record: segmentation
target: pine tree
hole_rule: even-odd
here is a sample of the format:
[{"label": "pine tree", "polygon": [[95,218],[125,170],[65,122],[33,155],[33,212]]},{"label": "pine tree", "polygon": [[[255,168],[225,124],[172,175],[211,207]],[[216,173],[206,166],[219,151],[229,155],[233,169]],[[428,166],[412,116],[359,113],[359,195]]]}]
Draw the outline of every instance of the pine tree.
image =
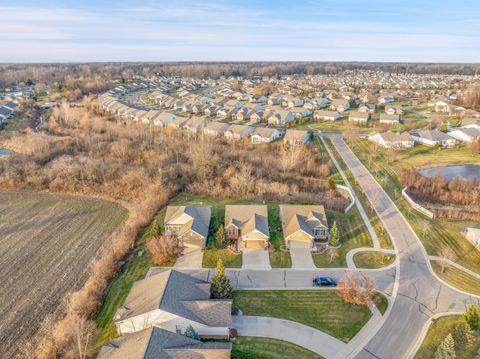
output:
[{"label": "pine tree", "polygon": [[468,323],[471,329],[476,330],[480,329],[480,313],[478,308],[475,304],[471,304],[467,309],[465,313],[464,314],[464,318],[467,323]]},{"label": "pine tree", "polygon": [[470,348],[474,343],[474,337],[473,332],[469,324],[465,322],[460,324],[455,327],[453,334],[453,336],[455,343],[456,348],[465,348],[463,347]]},{"label": "pine tree", "polygon": [[330,231],[329,245],[333,247],[337,247],[339,245],[340,239],[339,231],[337,225],[335,220]]},{"label": "pine tree", "polygon": [[221,299],[231,298],[232,288],[231,284],[229,280],[224,273],[224,267],[222,259],[219,259],[217,263],[215,276],[212,278],[211,289],[210,288],[212,298],[216,298]]},{"label": "pine tree", "polygon": [[435,359],[454,359],[456,358],[455,347],[455,343],[451,334],[448,334],[438,347],[435,353]]},{"label": "pine tree", "polygon": [[220,224],[220,225],[217,230],[215,236],[215,243],[217,248],[226,248],[228,243],[227,242],[226,238],[223,224]]},{"label": "pine tree", "polygon": [[200,340],[200,338],[198,334],[192,326],[193,325],[189,325],[186,330],[185,332],[185,336],[191,338],[191,339]]}]

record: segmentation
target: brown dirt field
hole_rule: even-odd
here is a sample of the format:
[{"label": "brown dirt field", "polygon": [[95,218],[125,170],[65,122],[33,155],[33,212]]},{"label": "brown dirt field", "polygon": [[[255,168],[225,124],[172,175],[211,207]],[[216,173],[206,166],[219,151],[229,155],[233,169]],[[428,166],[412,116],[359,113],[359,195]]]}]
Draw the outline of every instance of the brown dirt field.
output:
[{"label": "brown dirt field", "polygon": [[60,314],[65,295],[82,287],[88,275],[90,262],[95,258],[102,246],[112,233],[126,218],[128,214],[124,208],[114,203],[90,198],[61,195],[25,193],[0,193],[0,319],[0,358],[11,358],[18,350],[18,346],[37,332],[44,318],[49,314]]}]

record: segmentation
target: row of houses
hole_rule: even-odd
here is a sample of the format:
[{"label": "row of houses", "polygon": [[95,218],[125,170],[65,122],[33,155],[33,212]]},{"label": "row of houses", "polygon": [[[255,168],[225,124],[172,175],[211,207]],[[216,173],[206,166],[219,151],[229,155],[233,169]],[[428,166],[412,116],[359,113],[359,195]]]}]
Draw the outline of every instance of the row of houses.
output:
[{"label": "row of houses", "polygon": [[[323,244],[329,239],[329,230],[324,207],[320,205],[279,205],[286,248],[301,247],[314,249],[319,242]],[[270,233],[268,219],[268,209],[266,205],[225,205],[225,234],[230,241],[232,247],[239,251],[248,248],[268,248]],[[165,217],[164,227],[165,233],[175,233],[181,240],[184,246],[191,247],[205,248],[209,230],[211,215],[211,206],[168,206]]]},{"label": "row of houses", "polygon": [[0,124],[7,122],[13,115],[18,105],[13,101],[8,101],[0,107]]}]

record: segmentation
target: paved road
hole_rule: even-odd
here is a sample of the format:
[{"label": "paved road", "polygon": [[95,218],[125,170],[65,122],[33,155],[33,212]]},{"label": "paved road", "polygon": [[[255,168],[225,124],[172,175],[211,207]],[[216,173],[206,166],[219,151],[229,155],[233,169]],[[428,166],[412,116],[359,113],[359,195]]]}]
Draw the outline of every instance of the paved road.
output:
[{"label": "paved road", "polygon": [[358,354],[355,358],[376,358],[386,359],[407,358],[413,350],[425,324],[435,314],[448,311],[453,312],[463,311],[468,304],[473,302],[480,303],[479,298],[463,294],[443,284],[432,274],[426,253],[415,233],[391,200],[360,161],[344,142],[340,135],[329,135],[338,152],[352,173],[378,214],[395,245],[400,259],[398,292],[388,318],[377,332]]}]

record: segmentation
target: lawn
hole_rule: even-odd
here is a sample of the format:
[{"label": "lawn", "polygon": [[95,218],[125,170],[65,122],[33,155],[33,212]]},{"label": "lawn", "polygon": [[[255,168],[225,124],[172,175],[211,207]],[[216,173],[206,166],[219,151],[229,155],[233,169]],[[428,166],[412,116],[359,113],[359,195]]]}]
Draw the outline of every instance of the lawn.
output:
[{"label": "lawn", "polygon": [[245,315],[264,316],[292,320],[320,330],[345,342],[351,340],[360,329],[367,323],[371,316],[369,308],[365,306],[355,306],[345,303],[337,294],[335,290],[249,290],[247,291],[233,291],[233,297],[234,305],[240,308]]},{"label": "lawn", "polygon": [[466,148],[460,147],[438,151],[424,146],[419,146],[396,153],[395,157],[392,161],[388,161],[387,151],[381,148],[378,149],[376,157],[370,162],[368,158],[369,149],[374,145],[366,140],[358,140],[349,145],[361,161],[368,169],[398,206],[400,210],[413,227],[429,255],[438,255],[439,249],[444,245],[448,246],[454,250],[459,264],[480,274],[480,253],[460,232],[469,226],[475,225],[476,222],[451,219],[430,219],[413,209],[401,195],[401,187],[398,178],[401,168],[417,167],[446,164],[473,163],[480,164],[480,156],[472,156]]},{"label": "lawn", "polygon": [[[426,336],[415,356],[415,359],[429,359],[434,358],[436,349],[444,338],[450,333],[453,333],[454,327],[463,322],[462,316],[447,316],[434,320],[431,324]],[[480,340],[479,336],[476,336],[475,344],[469,350],[468,348],[456,349],[456,359],[470,359],[474,358],[480,348]]]},{"label": "lawn", "polygon": [[432,268],[438,276],[446,282],[461,290],[480,296],[480,279],[474,277],[454,267],[445,267],[444,271],[445,272],[441,273],[441,264],[437,261],[431,261]]},{"label": "lawn", "polygon": [[233,343],[233,354],[235,354],[238,359],[282,359],[287,358],[310,359],[323,359],[319,355],[304,348],[291,343],[279,340],[265,338],[251,337],[238,337]]},{"label": "lawn", "polygon": [[371,251],[366,252],[361,252],[354,255],[353,259],[356,267],[359,268],[373,269],[385,267],[391,265],[395,260],[395,254],[387,254],[379,252]]}]

